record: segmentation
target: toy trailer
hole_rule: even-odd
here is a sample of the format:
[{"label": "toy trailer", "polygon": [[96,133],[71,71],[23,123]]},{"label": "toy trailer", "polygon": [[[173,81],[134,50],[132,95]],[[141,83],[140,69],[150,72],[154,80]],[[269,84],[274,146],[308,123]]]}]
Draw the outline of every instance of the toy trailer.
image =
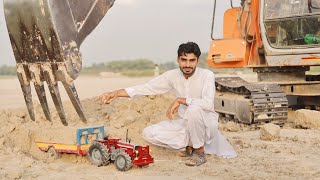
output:
[{"label": "toy trailer", "polygon": [[128,143],[120,141],[120,139],[107,139],[105,140],[99,140],[93,141],[88,151],[88,156],[91,161],[93,165],[101,166],[106,165],[113,161],[116,167],[120,171],[126,171],[130,169],[134,165],[141,167],[146,166],[149,164],[154,162],[154,160],[151,156],[149,146],[143,146],[135,145]]},{"label": "toy trailer", "polygon": [[76,144],[67,144],[52,142],[36,142],[37,147],[42,151],[44,151],[48,153],[48,157],[51,159],[56,159],[60,158],[60,154],[63,153],[72,154],[83,155],[81,156],[87,155],[89,147],[90,147],[92,141],[99,139],[103,139],[104,135],[104,126],[97,126],[95,127],[90,127],[80,128],[76,130]]}]

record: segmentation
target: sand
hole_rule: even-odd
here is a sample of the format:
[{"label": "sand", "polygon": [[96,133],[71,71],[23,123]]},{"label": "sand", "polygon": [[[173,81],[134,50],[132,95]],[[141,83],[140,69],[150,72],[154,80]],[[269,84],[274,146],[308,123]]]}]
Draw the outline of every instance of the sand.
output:
[{"label": "sand", "polygon": [[[129,179],[175,179],[289,179],[293,178],[300,179],[320,179],[320,131],[317,127],[307,128],[301,125],[301,120],[299,125],[294,124],[295,112],[290,112],[290,121],[280,129],[280,137],[275,141],[261,140],[259,128],[231,124],[220,124],[220,129],[237,151],[239,157],[232,159],[225,159],[212,155],[207,156],[208,162],[199,167],[189,167],[184,165],[184,158],[177,156],[177,152],[149,144],[142,138],[141,133],[144,127],[156,123],[165,118],[165,113],[170,103],[174,98],[171,94],[143,97],[132,99],[121,98],[108,105],[101,104],[95,101],[95,97],[105,91],[124,87],[144,82],[151,78],[99,77],[81,77],[76,80],[76,84],[89,124],[82,124],[66,95],[62,95],[69,124],[68,128],[62,125],[52,104],[50,103],[53,122],[49,122],[45,119],[39,104],[35,104],[36,116],[36,122],[31,121],[27,113],[20,88],[17,79],[0,79],[0,125],[0,179]],[[144,168],[135,167],[125,172],[119,172],[112,163],[107,166],[99,167],[90,164],[89,158],[70,154],[63,154],[61,158],[53,161],[48,159],[46,153],[39,150],[35,145],[35,141],[45,141],[69,143],[75,143],[75,130],[80,127],[93,126],[102,125],[106,127],[106,132],[110,137],[125,138],[126,129],[129,129],[129,136],[134,144],[150,145],[155,162]],[[65,91],[61,87],[61,92]]]}]

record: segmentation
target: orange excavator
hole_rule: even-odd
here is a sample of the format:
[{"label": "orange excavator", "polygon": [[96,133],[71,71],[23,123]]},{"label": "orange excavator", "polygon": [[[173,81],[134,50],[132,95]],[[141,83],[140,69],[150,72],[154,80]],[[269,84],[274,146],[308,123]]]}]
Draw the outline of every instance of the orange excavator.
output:
[{"label": "orange excavator", "polygon": [[[258,75],[258,82],[250,83],[238,77],[222,77],[216,78],[216,85],[217,91],[215,101],[215,109],[221,116],[222,120],[233,120],[248,124],[275,121],[284,121],[288,114],[288,107],[306,107],[319,109],[320,79],[317,75],[305,75],[311,66],[320,66],[320,33],[319,29],[320,17],[320,0],[241,0],[239,7],[233,7],[233,0],[230,0],[231,7],[224,13],[223,34],[223,39],[214,39],[211,32],[212,41],[210,45],[207,62],[213,68],[252,68]],[[115,0],[87,0],[79,2],[78,0],[4,0],[5,15],[9,34],[17,65],[17,73],[31,120],[35,120],[32,100],[30,83],[33,83],[46,118],[51,120],[43,83],[47,83],[56,108],[63,124],[67,125],[66,118],[59,93],[58,81],[61,81],[82,121],[87,122],[73,83],[81,71],[81,57],[79,48],[84,39],[90,34],[113,4]],[[214,26],[217,2],[213,0],[214,5],[212,30]]]},{"label": "orange excavator", "polygon": [[[306,108],[319,109],[320,105],[320,79],[318,75],[306,75],[306,71],[309,71],[310,66],[320,66],[320,0],[241,0],[241,7],[230,8],[224,13],[223,28],[223,39],[214,39],[212,34],[212,39],[207,60],[209,66],[217,68],[252,68],[257,74],[258,82],[254,83],[250,83],[238,77],[228,77],[216,78],[216,83],[217,91],[215,103],[215,110],[220,113],[222,119],[227,120],[234,120],[249,124],[263,122],[277,121],[282,122],[287,119],[288,113],[288,108]],[[217,5],[215,0],[214,10]]]}]

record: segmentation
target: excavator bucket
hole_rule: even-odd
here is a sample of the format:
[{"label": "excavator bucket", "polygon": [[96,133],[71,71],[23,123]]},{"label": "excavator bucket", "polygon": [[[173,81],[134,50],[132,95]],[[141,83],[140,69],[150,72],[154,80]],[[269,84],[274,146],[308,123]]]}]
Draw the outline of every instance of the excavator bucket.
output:
[{"label": "excavator bucket", "polygon": [[44,80],[48,87],[59,116],[64,125],[68,125],[60,95],[57,81],[61,81],[73,105],[81,120],[86,123],[86,118],[83,112],[77,92],[73,82],[78,76],[82,67],[81,55],[79,51],[80,46],[85,38],[91,33],[114,3],[114,0],[18,0],[4,0],[4,10],[9,36],[16,60],[17,74],[31,120],[35,120],[31,91],[31,83],[33,83],[41,105],[47,120],[51,121],[50,111],[49,110],[44,87]]}]

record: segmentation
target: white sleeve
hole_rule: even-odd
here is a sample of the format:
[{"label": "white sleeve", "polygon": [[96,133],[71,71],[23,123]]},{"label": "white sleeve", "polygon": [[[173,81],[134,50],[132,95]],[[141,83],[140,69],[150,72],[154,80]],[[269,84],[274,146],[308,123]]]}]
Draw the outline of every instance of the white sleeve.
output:
[{"label": "white sleeve", "polygon": [[211,74],[207,76],[204,82],[204,86],[202,90],[202,94],[201,98],[186,98],[186,102],[188,106],[192,105],[196,105],[200,106],[203,110],[211,111],[214,110],[214,98],[216,89],[215,88],[215,82],[214,75],[212,72]]},{"label": "white sleeve", "polygon": [[134,86],[126,88],[125,89],[128,95],[132,98],[137,96],[148,95],[153,95],[166,93],[172,89],[172,86],[169,80],[168,73],[169,72],[167,72],[160,75],[155,78],[144,84]]}]

